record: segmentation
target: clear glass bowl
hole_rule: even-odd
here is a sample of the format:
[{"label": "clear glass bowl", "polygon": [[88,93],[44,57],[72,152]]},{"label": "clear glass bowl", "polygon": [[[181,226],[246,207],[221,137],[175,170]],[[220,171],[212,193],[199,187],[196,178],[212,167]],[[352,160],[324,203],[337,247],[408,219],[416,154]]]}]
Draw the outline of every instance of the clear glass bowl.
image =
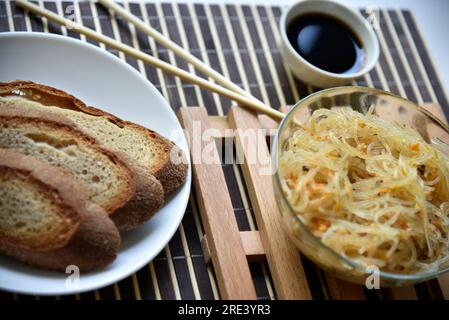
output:
[{"label": "clear glass bowl", "polygon": [[[280,151],[286,140],[291,136],[292,132],[297,126],[296,122],[305,123],[314,111],[321,108],[332,108],[349,107],[364,114],[374,105],[374,113],[388,121],[395,122],[418,131],[424,139],[449,156],[449,127],[426,110],[412,102],[384,91],[372,88],[351,86],[328,89],[313,94],[299,101],[286,115],[280,125],[273,145],[274,187],[279,209],[285,229],[299,250],[311,260],[324,269],[347,281],[364,285],[368,276],[373,274],[373,270],[366,266],[345,257],[341,255],[322,243],[319,238],[315,237],[308,228],[301,222],[285,197],[281,187],[281,180],[277,168]],[[380,286],[398,286],[409,285],[431,279],[449,270],[449,261],[435,270],[409,274],[398,274],[379,271]]]}]

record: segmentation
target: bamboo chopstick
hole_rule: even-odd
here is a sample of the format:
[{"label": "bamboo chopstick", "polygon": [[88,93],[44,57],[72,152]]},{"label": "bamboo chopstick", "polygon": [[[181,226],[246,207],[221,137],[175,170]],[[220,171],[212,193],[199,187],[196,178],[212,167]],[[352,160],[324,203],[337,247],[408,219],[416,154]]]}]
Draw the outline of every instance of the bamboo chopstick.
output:
[{"label": "bamboo chopstick", "polygon": [[264,113],[276,120],[281,120],[284,115],[282,112],[271,108],[259,101],[242,95],[209,81],[192,74],[188,72],[140,51],[136,49],[97,32],[56,14],[46,9],[31,3],[25,0],[17,0],[16,4],[34,13],[45,17],[48,19],[71,28],[72,31],[82,34],[89,38],[126,53],[155,67],[160,68],[182,79],[198,85],[203,88],[217,93],[238,103],[252,110]]},{"label": "bamboo chopstick", "polygon": [[150,36],[156,41],[182,58],[194,66],[194,67],[226,88],[240,94],[255,100],[260,101],[243,89],[238,86],[202,61],[164,35],[159,32],[124,8],[111,0],[98,0],[99,3],[115,12],[117,14],[122,16],[127,21],[133,24],[138,29]]}]

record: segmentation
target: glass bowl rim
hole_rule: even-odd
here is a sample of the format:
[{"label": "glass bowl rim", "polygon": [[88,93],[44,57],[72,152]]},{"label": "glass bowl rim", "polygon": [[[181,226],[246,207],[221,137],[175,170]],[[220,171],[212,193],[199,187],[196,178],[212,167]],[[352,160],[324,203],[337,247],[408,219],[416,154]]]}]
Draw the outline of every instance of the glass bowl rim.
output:
[{"label": "glass bowl rim", "polygon": [[[335,251],[324,243],[310,231],[310,229],[299,219],[282,191],[282,187],[281,178],[277,169],[278,161],[278,143],[280,135],[288,122],[297,109],[303,107],[305,103],[316,98],[321,95],[328,93],[343,91],[353,89],[378,95],[386,95],[403,101],[407,103],[407,107],[413,107],[428,117],[435,122],[449,134],[449,126],[431,113],[416,103],[387,91],[375,88],[360,86],[340,86],[317,91],[301,99],[289,109],[280,123],[273,144],[274,148],[272,158],[275,170],[274,175],[274,179],[277,186],[281,192],[281,199],[284,203],[294,218],[303,228],[308,238],[336,258],[353,268],[367,274],[373,272],[365,265],[346,257]],[[423,271],[412,274],[403,274],[383,271],[379,269],[379,276],[384,279],[393,280],[421,282],[429,280],[449,271],[449,265],[445,268],[437,271]]]}]

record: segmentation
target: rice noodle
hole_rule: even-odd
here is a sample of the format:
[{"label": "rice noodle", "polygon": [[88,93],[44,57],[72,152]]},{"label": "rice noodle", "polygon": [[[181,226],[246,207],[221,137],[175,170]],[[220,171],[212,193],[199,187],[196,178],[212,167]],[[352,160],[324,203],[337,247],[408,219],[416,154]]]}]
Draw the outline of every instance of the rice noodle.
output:
[{"label": "rice noodle", "polygon": [[401,273],[413,273],[438,267],[439,263],[448,260],[449,206],[449,159],[442,153],[424,141],[417,131],[383,120],[370,112],[365,115],[348,108],[338,110],[320,109],[315,111],[304,126],[298,127],[282,147],[279,162],[279,168],[284,192],[296,215],[325,244],[342,255],[364,264],[374,264],[385,271]]}]

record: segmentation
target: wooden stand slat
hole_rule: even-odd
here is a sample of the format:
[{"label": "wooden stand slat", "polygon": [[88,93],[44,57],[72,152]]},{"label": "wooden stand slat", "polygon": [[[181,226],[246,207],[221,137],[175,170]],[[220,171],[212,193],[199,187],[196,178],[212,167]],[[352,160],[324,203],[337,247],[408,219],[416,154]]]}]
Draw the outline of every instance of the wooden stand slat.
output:
[{"label": "wooden stand slat", "polygon": [[[260,163],[260,159],[270,159],[267,145],[248,140],[252,137],[241,130],[250,130],[266,129],[264,133],[273,135],[278,123],[265,116],[255,114],[244,109],[236,107],[231,108],[228,117],[208,116],[204,108],[188,107],[179,109],[178,115],[185,129],[192,137],[194,121],[199,121],[202,132],[209,128],[215,129],[206,141],[201,141],[201,149],[215,138],[220,139],[234,139],[237,152],[244,159],[238,159],[243,172],[244,182],[247,187],[259,231],[239,231],[237,225],[222,168],[218,160],[212,165],[202,165],[201,154],[192,153],[194,181],[201,215],[205,229],[205,234],[201,242],[206,262],[211,262],[214,266],[221,295],[223,299],[256,299],[255,291],[247,261],[260,261],[266,257],[278,298],[283,299],[310,299],[311,295],[301,262],[299,252],[293,245],[282,228],[273,191],[271,175],[261,174],[260,169],[271,167],[269,163]],[[342,300],[359,300],[366,299],[362,286],[349,283],[339,279],[325,272],[324,281],[331,299]],[[432,297],[449,299],[449,275],[445,274],[427,286]],[[383,289],[383,299],[417,299],[417,294],[413,286],[407,287]],[[435,104],[426,104],[422,106],[442,119],[446,120],[441,107]],[[252,157],[253,145],[257,145],[258,157]],[[218,158],[217,147],[213,147],[213,157]],[[257,162],[247,162],[249,157]],[[286,111],[285,106],[281,111]]]},{"label": "wooden stand slat", "polygon": [[[239,232],[245,254],[249,262],[250,261],[262,261],[265,257],[265,251],[261,242],[260,235],[258,231],[241,231]],[[207,264],[211,262],[210,259],[211,259],[209,246],[207,236],[206,234],[201,241],[203,252],[204,259]]]},{"label": "wooden stand slat", "polygon": [[[271,165],[269,151],[264,138],[261,144],[257,134],[247,134],[246,130],[261,130],[262,128],[255,114],[242,108],[234,107],[229,111],[228,117],[231,127],[236,129],[236,145],[237,155],[241,155],[245,159],[239,159],[242,164],[243,172],[256,218],[259,231],[278,297],[282,299],[311,299],[306,277],[301,262],[299,252],[288,238],[281,225],[282,221],[278,211],[272,185]],[[261,163],[262,159],[268,159],[268,163]]]},{"label": "wooden stand slat", "polygon": [[449,274],[444,274],[438,278],[438,282],[445,299],[448,300],[449,300]]},{"label": "wooden stand slat", "polygon": [[388,289],[389,293],[389,299],[400,300],[416,300],[418,299],[415,288],[412,286],[408,286],[404,287],[396,287]]},{"label": "wooden stand slat", "polygon": [[[234,132],[231,128],[227,118],[220,116],[209,116],[209,121],[211,128],[218,130],[218,134],[217,138],[234,138]],[[269,117],[265,115],[259,115],[258,118],[260,126],[267,131],[268,135],[270,130],[277,129],[278,123]]]},{"label": "wooden stand slat", "polygon": [[447,120],[443,110],[439,104],[431,103],[426,103],[421,106],[430,112],[438,118],[447,123]]},{"label": "wooden stand slat", "polygon": [[431,300],[440,300],[449,299],[448,292],[449,277],[446,273],[446,275],[443,275],[436,279],[431,280],[427,282],[427,285]]},{"label": "wooden stand slat", "polygon": [[[217,280],[222,299],[256,299],[256,293],[247,261],[239,234],[238,228],[228,190],[226,186],[226,181],[222,170],[218,153],[216,148],[209,148],[211,160],[215,160],[210,165],[201,160],[201,152],[197,156],[193,151],[193,162],[194,183],[198,200],[199,208],[206,234],[208,238],[208,247],[216,272]],[[200,123],[202,130],[209,128],[207,111],[203,108],[181,108],[178,114],[184,127],[192,137],[194,132],[193,125]],[[215,143],[212,137],[207,142],[200,138],[202,151],[207,144]],[[190,147],[193,141],[189,138]]]},{"label": "wooden stand slat", "polygon": [[360,285],[353,284],[343,280],[337,278],[327,273],[325,275],[330,295],[331,295],[332,299],[337,300],[365,300],[366,298],[363,289]]},{"label": "wooden stand slat", "polygon": [[257,231],[241,231],[240,234],[244,249],[249,261],[259,261],[265,257],[265,251],[260,237],[260,233]]},{"label": "wooden stand slat", "polygon": [[[440,105],[432,103],[428,103],[423,105],[424,108],[431,112],[437,117],[447,123],[447,120],[443,110],[442,109]],[[449,300],[449,274],[444,274],[446,275],[443,275],[438,278],[438,282],[442,293],[444,297],[444,299]]]}]

